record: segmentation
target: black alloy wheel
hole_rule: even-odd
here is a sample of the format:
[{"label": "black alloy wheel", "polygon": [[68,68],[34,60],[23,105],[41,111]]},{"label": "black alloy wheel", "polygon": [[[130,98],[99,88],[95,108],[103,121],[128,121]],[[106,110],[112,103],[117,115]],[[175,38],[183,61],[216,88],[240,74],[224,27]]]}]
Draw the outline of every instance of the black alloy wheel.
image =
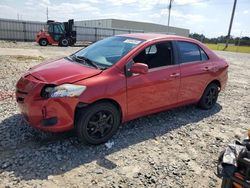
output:
[{"label": "black alloy wheel", "polygon": [[105,137],[112,129],[112,128],[114,125],[114,119],[113,114],[108,111],[100,111],[94,114],[93,114],[88,123],[87,128],[87,132],[90,137],[94,139],[101,139]]},{"label": "black alloy wheel", "polygon": [[202,109],[210,109],[216,104],[218,96],[219,90],[219,88],[217,84],[213,83],[209,85],[208,85],[203,94],[200,100],[199,105]]},{"label": "black alloy wheel", "polygon": [[217,97],[217,92],[216,88],[210,88],[210,89],[207,94],[205,99],[205,103],[209,106],[213,106],[211,105],[215,104]]},{"label": "black alloy wheel", "polygon": [[85,109],[82,109],[78,114],[76,118],[76,124],[75,126],[79,140],[90,144],[100,144],[105,142],[109,140],[116,132],[120,124],[120,113],[116,106],[111,103],[107,102],[103,102],[99,103],[96,103],[91,105]]}]

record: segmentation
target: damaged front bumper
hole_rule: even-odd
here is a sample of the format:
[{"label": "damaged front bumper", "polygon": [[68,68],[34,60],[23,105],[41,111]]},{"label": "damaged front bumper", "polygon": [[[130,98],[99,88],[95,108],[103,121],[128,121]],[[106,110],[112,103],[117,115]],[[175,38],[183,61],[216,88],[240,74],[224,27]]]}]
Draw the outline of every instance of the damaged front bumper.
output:
[{"label": "damaged front bumper", "polygon": [[33,127],[44,131],[55,132],[60,132],[69,130],[74,128],[74,119],[75,109],[78,102],[78,98],[69,97],[57,98],[51,98],[45,99],[41,97],[41,92],[42,88],[47,84],[37,79],[31,75],[26,75],[21,78],[18,82],[16,86],[16,98],[19,108],[21,112],[24,116],[29,125]]}]

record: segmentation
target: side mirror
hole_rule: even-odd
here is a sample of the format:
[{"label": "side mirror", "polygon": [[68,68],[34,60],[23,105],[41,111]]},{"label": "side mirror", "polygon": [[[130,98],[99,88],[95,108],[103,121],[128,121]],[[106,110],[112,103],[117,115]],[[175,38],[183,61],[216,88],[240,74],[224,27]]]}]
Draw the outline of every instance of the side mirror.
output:
[{"label": "side mirror", "polygon": [[143,63],[134,63],[130,69],[131,73],[142,74],[146,74],[148,71],[148,65]]}]

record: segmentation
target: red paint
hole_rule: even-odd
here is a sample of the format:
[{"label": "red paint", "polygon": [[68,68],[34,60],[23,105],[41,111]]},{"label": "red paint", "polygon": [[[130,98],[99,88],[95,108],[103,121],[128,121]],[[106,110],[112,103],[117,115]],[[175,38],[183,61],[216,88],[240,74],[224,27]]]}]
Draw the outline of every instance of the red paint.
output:
[{"label": "red paint", "polygon": [[70,83],[96,75],[102,72],[100,70],[83,66],[80,65],[76,63],[72,63],[64,58],[61,59],[44,63],[38,65],[29,70],[29,73],[38,79],[48,83],[60,84],[65,83]]},{"label": "red paint", "polygon": [[49,34],[47,31],[39,31],[36,36],[35,40],[38,44],[41,38],[42,39],[47,39],[48,43],[48,44],[53,45],[58,45],[58,42],[53,39]]},{"label": "red paint", "polygon": [[137,74],[137,73],[140,74],[146,74],[148,71],[148,65],[147,65],[143,63],[137,63],[133,64],[133,65],[130,69],[131,72]]},{"label": "red paint", "polygon": [[[18,81],[17,86],[16,97],[21,111],[26,117],[31,126],[47,131],[59,132],[73,129],[74,125],[75,109],[79,102],[86,103],[90,105],[98,100],[107,99],[114,101],[119,104],[122,114],[122,122],[153,113],[179,106],[198,102],[204,90],[209,83],[215,80],[219,81],[223,90],[227,81],[227,72],[228,64],[201,43],[195,40],[188,38],[176,36],[156,34],[128,34],[123,36],[145,39],[146,41],[142,43],[131,51],[113,66],[106,70],[100,70],[93,68],[89,68],[76,63],[73,63],[66,59],[62,59],[42,64],[35,67],[27,73]],[[146,73],[142,74],[136,74],[127,78],[124,72],[124,67],[139,51],[152,44],[162,41],[171,41],[173,40],[177,41],[179,40],[192,42],[200,46],[206,52],[209,57],[208,62],[197,62],[167,66],[151,69]],[[40,96],[41,90],[45,84],[50,84],[59,85],[65,83],[72,83],[87,86],[83,94],[78,97],[72,98],[67,97],[63,98],[55,98],[45,99]],[[58,117],[58,122],[54,125],[50,127],[44,127],[40,122],[45,118]],[[135,67],[136,70],[142,71],[142,66]]]}]

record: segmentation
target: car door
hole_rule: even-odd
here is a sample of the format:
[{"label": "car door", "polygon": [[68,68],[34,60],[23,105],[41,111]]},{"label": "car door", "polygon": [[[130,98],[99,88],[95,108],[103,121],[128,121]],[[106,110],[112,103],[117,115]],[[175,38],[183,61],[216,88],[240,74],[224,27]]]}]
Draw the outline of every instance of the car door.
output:
[{"label": "car door", "polygon": [[180,66],[181,77],[179,97],[179,102],[187,103],[196,102],[199,100],[203,92],[204,88],[212,76],[210,71],[209,71],[212,67],[213,66],[205,52],[201,47],[194,43],[185,41],[177,41],[177,45],[179,50]]},{"label": "car door", "polygon": [[136,63],[144,63],[148,65],[149,69],[146,74],[134,74],[128,77],[127,78],[127,102],[128,116],[133,117],[137,117],[157,110],[169,106],[176,104],[178,100],[178,96],[180,81],[180,70],[179,65],[175,63],[173,47],[171,42],[162,42],[150,46],[141,51],[138,55],[134,57],[131,64]]}]

